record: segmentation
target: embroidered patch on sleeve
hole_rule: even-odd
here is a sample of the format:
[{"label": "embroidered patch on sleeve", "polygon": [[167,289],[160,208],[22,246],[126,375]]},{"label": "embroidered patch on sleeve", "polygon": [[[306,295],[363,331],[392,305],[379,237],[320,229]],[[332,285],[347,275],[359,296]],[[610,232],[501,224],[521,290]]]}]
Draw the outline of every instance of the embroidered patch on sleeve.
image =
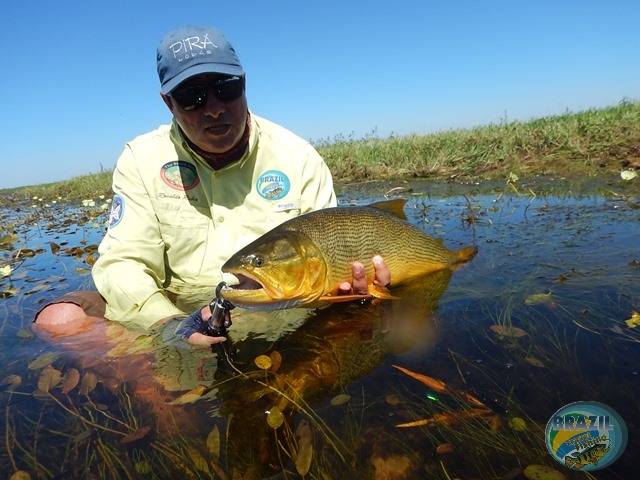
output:
[{"label": "embroidered patch on sleeve", "polygon": [[121,220],[123,216],[124,212],[124,198],[118,194],[114,194],[109,217],[109,228],[115,227]]}]

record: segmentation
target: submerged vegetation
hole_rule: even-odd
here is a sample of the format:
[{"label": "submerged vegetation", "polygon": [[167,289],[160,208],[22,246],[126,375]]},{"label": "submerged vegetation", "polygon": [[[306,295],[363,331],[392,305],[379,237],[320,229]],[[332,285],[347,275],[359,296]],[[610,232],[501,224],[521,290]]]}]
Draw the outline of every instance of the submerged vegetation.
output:
[{"label": "submerged vegetation", "polygon": [[[403,180],[425,178],[437,180],[456,178],[487,179],[502,179],[512,174],[523,177],[542,175],[589,175],[609,174],[640,168],[640,102],[624,100],[616,106],[541,118],[526,122],[515,121],[463,130],[446,131],[425,135],[392,136],[388,138],[379,138],[374,134],[362,139],[339,137],[315,142],[317,149],[327,162],[336,182],[357,182],[386,179]],[[59,197],[69,200],[111,194],[111,169],[79,177],[62,182],[0,190],[0,206],[7,195],[54,198]]]}]

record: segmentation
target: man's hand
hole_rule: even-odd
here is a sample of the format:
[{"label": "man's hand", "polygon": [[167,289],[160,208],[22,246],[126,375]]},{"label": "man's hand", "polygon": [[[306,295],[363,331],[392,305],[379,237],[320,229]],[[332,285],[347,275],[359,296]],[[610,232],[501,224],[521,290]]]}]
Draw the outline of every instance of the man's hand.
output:
[{"label": "man's hand", "polygon": [[[359,262],[354,262],[352,266],[352,283],[344,282],[339,286],[339,294],[354,294],[365,295],[369,294],[368,284],[364,266]],[[391,281],[389,269],[381,256],[377,255],[373,257],[373,264],[375,271],[375,277],[374,284],[381,287],[387,287]]]},{"label": "man's hand", "polygon": [[226,341],[226,337],[222,336],[214,336],[206,335],[207,323],[204,319],[208,319],[211,315],[211,311],[208,305],[198,309],[188,317],[181,318],[175,330],[175,336],[184,340],[189,344],[194,345],[210,345]]}]

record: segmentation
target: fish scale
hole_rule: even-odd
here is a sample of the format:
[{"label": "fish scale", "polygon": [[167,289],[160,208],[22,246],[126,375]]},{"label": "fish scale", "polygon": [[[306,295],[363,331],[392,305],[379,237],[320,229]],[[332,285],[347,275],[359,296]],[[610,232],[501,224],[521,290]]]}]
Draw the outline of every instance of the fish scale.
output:
[{"label": "fish scale", "polygon": [[435,239],[407,221],[402,210],[406,200],[394,200],[361,207],[335,207],[316,211],[288,220],[234,254],[222,267],[222,271],[257,282],[263,288],[231,287],[222,289],[221,297],[243,308],[274,309],[301,306],[317,306],[332,302],[347,301],[359,296],[338,296],[340,283],[352,280],[352,263],[357,260],[364,265],[371,293],[382,298],[394,298],[387,292],[373,286],[375,273],[372,263],[374,255],[380,255],[388,266],[393,286],[402,285],[414,278],[445,269],[452,269],[471,260],[477,253],[477,247],[469,247],[456,251],[449,250],[440,239]]},{"label": "fish scale", "polygon": [[393,284],[401,284],[410,278],[456,265],[459,261],[456,253],[446,248],[441,241],[428,235],[417,227],[384,210],[370,206],[340,207],[313,212],[291,220],[284,226],[285,230],[301,232],[313,241],[325,255],[329,267],[328,276],[329,283],[334,283],[351,277],[351,265],[355,260],[363,263],[368,278],[372,278],[374,274],[371,258],[375,255],[381,255],[389,268]]}]

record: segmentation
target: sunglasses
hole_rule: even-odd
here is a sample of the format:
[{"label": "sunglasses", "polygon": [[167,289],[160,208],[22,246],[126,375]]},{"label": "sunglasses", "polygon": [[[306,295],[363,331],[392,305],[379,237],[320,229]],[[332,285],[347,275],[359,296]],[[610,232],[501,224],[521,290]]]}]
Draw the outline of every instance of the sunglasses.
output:
[{"label": "sunglasses", "polygon": [[229,78],[214,81],[210,83],[202,85],[194,85],[176,89],[169,94],[178,104],[183,110],[189,112],[198,110],[206,105],[209,93],[210,93],[222,103],[229,103],[241,97],[244,92],[245,83],[243,77],[234,76]]}]

